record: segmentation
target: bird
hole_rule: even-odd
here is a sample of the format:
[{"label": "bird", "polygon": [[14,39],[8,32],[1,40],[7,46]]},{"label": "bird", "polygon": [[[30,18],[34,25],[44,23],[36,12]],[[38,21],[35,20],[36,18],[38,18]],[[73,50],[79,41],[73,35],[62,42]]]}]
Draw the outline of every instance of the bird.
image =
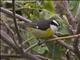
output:
[{"label": "bird", "polygon": [[42,20],[38,21],[34,24],[33,25],[33,26],[28,27],[27,30],[33,34],[36,38],[45,39],[47,39],[53,37],[59,29],[60,25],[59,24],[56,20],[52,19],[54,20]]}]

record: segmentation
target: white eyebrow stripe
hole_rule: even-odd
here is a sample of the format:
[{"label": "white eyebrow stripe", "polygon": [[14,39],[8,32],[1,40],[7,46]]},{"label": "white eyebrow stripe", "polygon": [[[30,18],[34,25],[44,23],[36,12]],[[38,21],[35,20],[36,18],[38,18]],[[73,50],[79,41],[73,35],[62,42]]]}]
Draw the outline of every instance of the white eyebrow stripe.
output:
[{"label": "white eyebrow stripe", "polygon": [[53,20],[53,22],[57,24],[58,25],[59,25],[57,21]]}]

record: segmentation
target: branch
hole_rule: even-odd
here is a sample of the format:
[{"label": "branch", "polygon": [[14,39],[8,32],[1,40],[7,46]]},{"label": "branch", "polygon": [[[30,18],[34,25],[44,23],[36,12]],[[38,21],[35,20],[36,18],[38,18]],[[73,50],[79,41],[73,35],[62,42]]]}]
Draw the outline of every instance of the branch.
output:
[{"label": "branch", "polygon": [[[76,29],[77,29],[77,34],[79,34],[80,33],[80,21],[77,28],[77,27],[76,21],[78,21],[77,19],[75,19],[75,17],[72,15],[71,11],[69,10],[69,6],[68,6],[69,5],[67,0],[63,1],[63,4],[65,7],[64,7],[67,12],[66,14],[68,19],[68,20],[72,26],[73,29],[73,34],[76,34]],[[79,37],[75,38],[75,40],[74,40],[74,51],[77,56],[80,59],[80,53],[78,48],[79,40],[80,38]],[[79,8],[79,11],[78,11],[79,13],[78,14],[80,13],[79,11],[80,11],[80,8]],[[80,5],[80,4],[79,5]],[[80,7],[80,6],[79,6]]]},{"label": "branch", "polygon": [[[27,23],[28,24],[32,24],[32,21],[28,20],[30,19],[26,19],[26,18],[21,16],[17,14],[15,14],[15,17]],[[23,54],[27,57],[25,58],[29,58],[31,60],[42,60],[29,53],[25,53]],[[1,11],[0,12],[2,12],[9,15],[13,17],[13,13],[10,11],[2,7],[0,7]],[[11,46],[11,45],[10,44],[10,46]]]},{"label": "branch", "polygon": [[73,46],[70,45],[61,40],[57,40],[58,43],[68,49],[74,52],[74,50]]},{"label": "branch", "polygon": [[66,10],[66,15],[70,24],[71,24],[73,29],[76,29],[76,21],[77,21],[73,15],[72,14],[69,8],[69,5],[67,0],[64,0],[63,3],[63,7],[65,12]]},{"label": "branch", "polygon": [[79,5],[77,9],[77,11],[75,17],[77,21],[80,21],[80,2]]},{"label": "branch", "polygon": [[75,34],[76,30],[75,31],[76,27],[76,21],[77,21],[73,15],[72,14],[69,8],[68,0],[56,1],[57,0],[54,1],[55,3],[56,12],[60,15],[61,15],[61,17],[64,15],[66,15],[69,23],[70,24],[69,28],[72,33]]},{"label": "branch", "polygon": [[[79,47],[80,41],[80,37],[76,37],[78,38],[75,38],[74,43],[74,45],[73,45],[75,49],[75,53],[79,58],[80,60],[80,51],[78,47]],[[78,26],[77,29],[77,33],[76,31],[77,34],[80,33],[80,18],[79,20]],[[79,17],[78,16],[78,18],[79,18]]]},{"label": "branch", "polygon": [[58,37],[53,39],[47,40],[50,41],[61,40],[65,39],[74,38],[80,37],[80,34],[75,34],[77,35],[73,35],[62,37]]},{"label": "branch", "polygon": [[[15,17],[21,20],[26,22],[27,23],[31,23],[32,21],[28,19],[17,14],[15,14]],[[0,12],[2,12],[9,15],[13,17],[13,13],[7,9],[6,9],[2,7],[0,7],[1,11]]]},{"label": "branch", "polygon": [[[58,43],[69,49],[72,51],[74,51],[73,47],[67,44],[63,41],[61,40],[65,39],[74,38],[80,37],[80,34],[76,34],[78,35],[65,36],[66,37],[59,37],[52,39],[51,39],[47,41],[43,41],[41,44],[52,41],[55,41],[60,42]],[[28,48],[23,51],[26,52],[33,48],[34,47],[40,44],[36,43],[32,45]]]},{"label": "branch", "polygon": [[[2,41],[3,41],[7,44],[12,48],[16,51],[14,52],[17,52],[18,54],[19,50],[17,47],[16,45],[15,47],[15,43],[13,41],[8,35],[5,31],[1,30],[0,29],[1,34],[0,32],[0,37]],[[40,59],[34,56],[34,55],[27,52],[28,53],[20,54],[24,56],[25,56],[25,57],[30,59],[31,60],[40,60]]]},{"label": "branch", "polygon": [[39,55],[34,55],[36,56],[43,60],[50,60],[52,59]]},{"label": "branch", "polygon": [[[0,54],[1,58],[26,58],[26,56],[18,54]],[[43,59],[46,60],[51,60],[51,59],[38,55],[33,55],[37,57],[38,57],[43,60]]]},{"label": "branch", "polygon": [[[13,8],[12,6],[13,10],[13,19],[15,27],[15,30],[17,34],[19,44],[22,44],[23,38],[22,40],[22,36],[21,36],[19,31],[18,26],[15,15],[15,0],[12,0],[12,2]],[[23,53],[22,47],[19,47],[20,51],[19,49],[19,53]]]},{"label": "branch", "polygon": [[75,52],[74,48],[70,45],[66,44],[63,40],[65,39],[74,38],[80,37],[80,34],[76,34],[78,35],[74,35],[63,37],[57,37],[53,39],[48,40],[47,42],[52,41],[56,41],[60,44],[66,48],[67,48],[72,51]]},{"label": "branch", "polygon": [[31,46],[24,50],[24,52],[27,52],[34,47],[40,44],[36,43],[32,45]]},{"label": "branch", "polygon": [[[27,53],[26,55],[16,54],[17,55],[13,54],[15,55],[5,54],[0,54],[1,59],[2,58],[7,58],[5,57],[10,58],[26,58],[30,60],[40,60],[42,59],[38,59],[37,56],[33,55],[34,54]],[[33,57],[35,58],[32,58]]]},{"label": "branch", "polygon": [[18,51],[17,47],[12,39],[5,31],[1,30],[0,31],[0,36],[1,40],[5,42],[7,44],[17,52],[18,52]]},{"label": "branch", "polygon": [[[15,13],[15,17],[18,18],[18,19],[23,21],[26,22],[27,25],[25,26],[29,25],[27,26],[31,26],[35,27],[35,23],[32,23],[32,21],[20,15],[16,14]],[[2,12],[6,14],[11,16],[12,18],[13,16],[13,15],[12,11],[9,11],[8,9],[1,7],[0,8],[0,12]]]},{"label": "branch", "polygon": [[3,19],[2,21],[3,23],[6,27],[11,33],[13,37],[13,40],[16,46],[18,47],[19,46],[16,41],[14,37],[14,35],[15,35],[13,31]]},{"label": "branch", "polygon": [[10,58],[25,58],[27,57],[19,54],[12,55],[14,54],[11,55],[9,54],[0,54],[1,59],[2,58],[7,58],[5,57]]},{"label": "branch", "polygon": [[[80,37],[76,37],[78,38],[75,38],[74,42],[74,46],[73,44],[75,50],[75,54],[79,57],[80,60],[80,51],[78,47],[79,47],[80,41]],[[80,3],[77,10],[77,15],[75,16],[77,21],[78,21],[77,31],[76,34],[79,34],[80,32]]]}]

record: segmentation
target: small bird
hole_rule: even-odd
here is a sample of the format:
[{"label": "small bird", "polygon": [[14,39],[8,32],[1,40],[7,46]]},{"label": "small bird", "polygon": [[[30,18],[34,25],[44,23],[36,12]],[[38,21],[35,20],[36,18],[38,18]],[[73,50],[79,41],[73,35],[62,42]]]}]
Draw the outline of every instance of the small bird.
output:
[{"label": "small bird", "polygon": [[58,30],[60,26],[58,22],[55,20],[42,20],[37,22],[36,21],[35,26],[31,27],[28,28],[28,31],[32,32],[32,34],[38,38],[45,39],[47,39],[51,37],[56,34],[56,33]]}]

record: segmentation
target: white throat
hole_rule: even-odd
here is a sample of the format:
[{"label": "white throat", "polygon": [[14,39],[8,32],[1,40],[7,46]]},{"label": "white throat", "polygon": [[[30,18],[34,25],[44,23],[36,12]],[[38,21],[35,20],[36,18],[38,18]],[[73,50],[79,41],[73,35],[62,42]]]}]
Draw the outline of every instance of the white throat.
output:
[{"label": "white throat", "polygon": [[50,27],[55,33],[58,29],[58,27],[54,25],[50,25]]}]

